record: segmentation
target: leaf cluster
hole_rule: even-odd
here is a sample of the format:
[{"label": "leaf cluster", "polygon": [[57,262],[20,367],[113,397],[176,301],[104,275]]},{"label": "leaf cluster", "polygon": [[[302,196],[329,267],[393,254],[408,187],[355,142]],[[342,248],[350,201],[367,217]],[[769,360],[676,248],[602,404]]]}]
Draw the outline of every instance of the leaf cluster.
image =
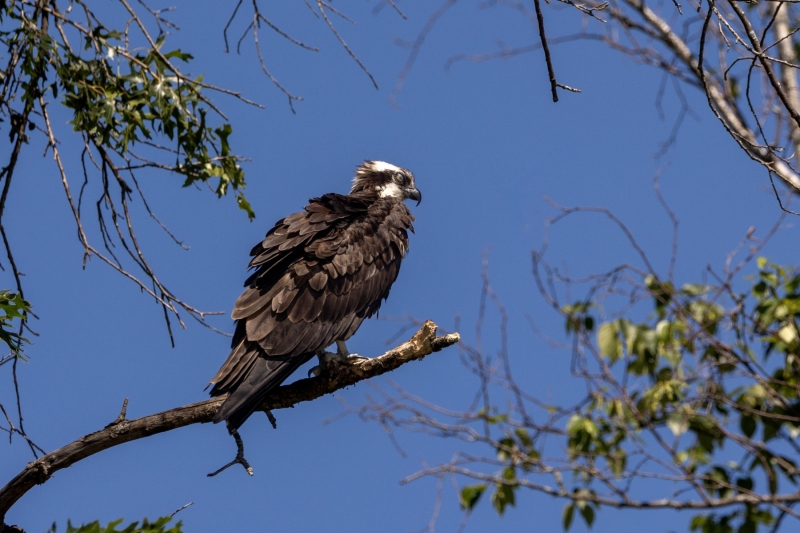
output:
[{"label": "leaf cluster", "polygon": [[[573,338],[573,372],[584,379],[589,390],[585,400],[570,409],[543,406],[550,417],[549,424],[535,424],[521,407],[480,417],[487,426],[496,428],[503,435],[484,440],[493,444],[500,469],[487,481],[461,487],[461,506],[469,512],[491,488],[493,506],[500,515],[515,502],[515,491],[526,486],[569,499],[562,513],[564,530],[572,525],[576,509],[589,527],[594,523],[596,511],[605,505],[624,507],[665,506],[678,509],[706,502],[714,512],[699,513],[691,519],[690,530],[706,533],[752,532],[775,523],[779,515],[793,512],[784,502],[798,500],[797,439],[800,427],[800,271],[761,259],[757,261],[758,271],[744,292],[734,292],[731,282],[675,285],[644,274],[634,290],[641,301],[650,300],[653,310],[639,321],[631,310],[619,317],[603,319],[602,300],[594,297],[561,307],[567,334]],[[631,492],[637,481],[645,479],[681,496],[651,502],[634,500]],[[566,454],[562,462],[543,459],[547,451],[546,436],[557,437]],[[551,476],[557,485],[550,488],[535,481],[542,476]],[[466,475],[478,475],[462,469],[455,470]]]},{"label": "leaf cluster", "polygon": [[0,358],[0,365],[10,360],[14,357],[24,358],[24,353],[22,349],[23,344],[29,342],[26,338],[21,336],[20,332],[19,323],[26,319],[27,315],[30,310],[30,304],[22,298],[20,294],[12,292],[8,290],[0,290],[0,339],[9,349],[11,353],[11,357],[4,357]]},{"label": "leaf cluster", "polygon": [[[178,67],[176,61],[188,64],[194,57],[178,49],[164,50],[166,35],[161,34],[142,48],[130,48],[130,30],[121,31],[108,28],[80,1],[75,12],[88,17],[89,25],[79,23],[70,10],[59,11],[57,2],[51,3],[49,12],[42,12],[41,6],[33,2],[8,2],[0,10],[0,42],[9,52],[10,62],[0,75],[0,112],[13,118],[23,114],[24,110],[14,108],[13,103],[19,101],[30,110],[47,94],[59,99],[72,113],[71,126],[91,145],[100,146],[126,160],[125,156],[139,143],[145,143],[156,151],[168,155],[168,159],[157,162],[134,157],[146,165],[166,169],[184,176],[184,186],[216,179],[215,192],[221,197],[231,190],[235,192],[239,205],[251,219],[254,215],[242,192],[245,186],[244,174],[229,144],[232,127],[228,122],[212,125],[208,114],[216,109],[204,94],[203,77],[190,78]],[[80,49],[73,48],[66,37],[71,29],[84,43]],[[154,144],[159,137],[166,141],[165,146]]]},{"label": "leaf cluster", "polygon": [[[169,516],[160,518],[150,523],[146,518],[140,523],[135,521],[122,529],[116,529],[124,520],[120,519],[110,522],[106,526],[102,526],[98,520],[75,528],[69,521],[66,529],[66,533],[181,533],[182,530],[180,521],[170,525],[173,518]],[[49,533],[57,533],[57,529],[56,524],[53,524]]]},{"label": "leaf cluster", "polygon": [[[230,194],[251,220],[255,215],[244,193],[246,178],[231,144],[233,130],[229,121],[209,97],[215,94],[227,94],[251,104],[237,93],[205,83],[203,77],[186,74],[194,57],[178,48],[169,48],[159,12],[149,11],[159,29],[156,36],[128,2],[113,2],[101,7],[102,18],[92,10],[93,6],[81,0],[60,1],[19,0],[0,4],[0,46],[4,52],[0,75],[0,127],[5,128],[11,146],[7,161],[0,165],[0,220],[5,209],[10,183],[28,178],[16,168],[21,152],[38,140],[46,155],[51,152],[75,225],[86,263],[93,256],[122,274],[161,305],[170,337],[172,316],[184,327],[181,309],[204,325],[208,314],[183,301],[168,289],[151,267],[136,235],[134,200],[141,198],[140,207],[179,245],[185,248],[149,207],[144,190],[163,189],[163,182],[142,186],[143,180],[160,174],[180,177],[182,187],[206,185],[219,197]],[[22,293],[22,282],[5,235],[2,242],[14,270],[18,293]],[[62,150],[65,135],[79,138],[84,149]],[[87,220],[85,205],[93,195],[96,221]],[[80,188],[74,187],[73,172],[82,174]],[[116,24],[105,23],[121,14],[124,18]],[[103,245],[95,245],[92,236],[98,233]],[[52,112],[55,103],[61,111]]]}]

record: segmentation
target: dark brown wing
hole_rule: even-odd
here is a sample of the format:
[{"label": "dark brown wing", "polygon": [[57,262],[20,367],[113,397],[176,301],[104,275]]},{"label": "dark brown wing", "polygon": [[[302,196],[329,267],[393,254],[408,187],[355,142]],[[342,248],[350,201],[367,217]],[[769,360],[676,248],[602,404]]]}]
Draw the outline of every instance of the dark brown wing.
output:
[{"label": "dark brown wing", "polygon": [[246,281],[247,288],[234,305],[233,318],[238,321],[231,354],[213,380],[212,396],[233,392],[215,417],[215,421],[228,418],[230,427],[233,421],[232,413],[249,408],[242,423],[272,387],[276,386],[318,350],[351,336],[365,319],[377,312],[396,278],[408,243],[407,230],[412,228],[413,217],[403,203],[392,199],[371,199],[330,194],[311,201],[304,212],[294,214],[280,221],[252,251],[251,266],[257,269]]}]

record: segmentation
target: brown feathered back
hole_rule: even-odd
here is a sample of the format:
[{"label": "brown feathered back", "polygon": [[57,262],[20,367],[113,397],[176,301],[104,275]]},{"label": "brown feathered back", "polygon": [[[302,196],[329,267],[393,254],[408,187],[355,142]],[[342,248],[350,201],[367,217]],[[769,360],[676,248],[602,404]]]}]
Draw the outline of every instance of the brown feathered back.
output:
[{"label": "brown feathered back", "polygon": [[252,249],[250,266],[256,269],[245,283],[246,289],[236,302],[232,315],[237,322],[230,355],[213,379],[212,397],[231,393],[214,418],[215,423],[226,418],[231,432],[239,427],[270,391],[319,350],[352,336],[364,320],[377,312],[396,278],[408,245],[408,230],[413,231],[413,217],[401,198],[380,196],[371,192],[347,195],[329,194],[311,200],[303,212],[293,214],[277,222],[262,242]]}]

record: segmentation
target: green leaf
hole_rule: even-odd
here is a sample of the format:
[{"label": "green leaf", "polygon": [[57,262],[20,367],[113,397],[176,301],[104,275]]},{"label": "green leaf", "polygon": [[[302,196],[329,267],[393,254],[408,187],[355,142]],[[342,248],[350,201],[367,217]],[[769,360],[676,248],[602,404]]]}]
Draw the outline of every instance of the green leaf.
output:
[{"label": "green leaf", "polygon": [[689,427],[689,420],[687,415],[682,412],[674,412],[669,415],[666,424],[674,436],[678,437],[687,431]]},{"label": "green leaf", "polygon": [[19,334],[19,322],[14,324],[15,320],[23,321],[27,319],[27,314],[31,308],[30,304],[21,297],[18,293],[14,293],[8,290],[0,290],[0,341],[6,344],[12,353],[16,356],[24,360],[23,345],[30,342]]},{"label": "green leaf", "polygon": [[579,510],[587,525],[590,529],[595,519],[595,514],[594,510],[591,505],[585,505]]},{"label": "green leaf", "polygon": [[619,336],[619,322],[615,321],[613,322],[603,323],[600,327],[597,334],[597,341],[601,355],[608,357],[612,363],[622,356],[622,345]]},{"label": "green leaf", "polygon": [[763,426],[763,440],[766,442],[770,440],[776,436],[780,430],[781,424],[772,420],[766,419],[762,420]]},{"label": "green leaf", "polygon": [[703,530],[705,526],[709,521],[709,515],[695,515],[690,522],[690,531],[694,531]]},{"label": "green leaf", "polygon": [[755,433],[757,424],[755,418],[749,415],[742,414],[740,421],[740,427],[743,433],[749,438]]},{"label": "green leaf", "polygon": [[735,100],[741,93],[740,85],[737,77],[733,76],[728,76],[730,83],[730,88],[731,94]]},{"label": "green leaf", "polygon": [[530,449],[533,445],[533,441],[528,431],[524,428],[515,428],[514,432],[523,448]]},{"label": "green leaf", "polygon": [[562,521],[564,530],[567,531],[569,530],[572,523],[574,513],[575,505],[574,503],[568,503],[564,508],[562,512]]},{"label": "green leaf", "polygon": [[515,486],[508,484],[496,484],[495,492],[492,495],[492,502],[498,514],[502,515],[504,512],[507,506],[515,506],[515,496],[514,492]]},{"label": "green leaf", "polygon": [[688,296],[698,296],[703,294],[709,291],[710,287],[706,285],[702,284],[686,284],[681,287],[682,293]]},{"label": "green leaf", "polygon": [[181,52],[180,48],[172,51],[165,54],[165,57],[170,58],[176,58],[180,59],[185,62],[190,61],[194,57],[190,54]]},{"label": "green leaf", "polygon": [[462,508],[469,511],[473,509],[478,502],[480,498],[487,488],[487,484],[478,484],[476,485],[466,486],[462,488],[460,496],[460,503]]},{"label": "green leaf", "polygon": [[623,473],[627,464],[627,454],[623,449],[617,448],[606,457],[606,460],[610,468],[616,477],[619,478]]},{"label": "green leaf", "polygon": [[674,287],[670,281],[663,282],[651,275],[645,277],[644,282],[654,299],[656,311],[659,317],[662,318],[666,315],[666,311],[668,306],[672,300],[674,295]]},{"label": "green leaf", "polygon": [[514,449],[516,448],[514,440],[511,437],[507,436],[498,441],[498,445],[496,450],[497,454],[497,458],[501,461],[507,461],[512,458]]},{"label": "green leaf", "polygon": [[489,413],[497,411],[493,408],[490,410],[483,408],[478,411],[476,415],[490,424],[499,424],[504,422],[508,420],[508,415],[503,413],[499,414],[491,414]]},{"label": "green leaf", "polygon": [[240,209],[246,212],[248,219],[252,221],[255,217],[255,213],[251,206],[249,202],[245,197],[243,193],[237,192],[235,197],[236,197],[237,204]]}]

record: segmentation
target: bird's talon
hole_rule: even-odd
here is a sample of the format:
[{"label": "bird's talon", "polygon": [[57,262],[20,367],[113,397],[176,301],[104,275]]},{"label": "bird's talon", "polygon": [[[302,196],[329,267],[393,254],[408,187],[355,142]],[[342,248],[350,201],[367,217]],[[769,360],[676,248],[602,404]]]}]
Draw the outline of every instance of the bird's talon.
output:
[{"label": "bird's talon", "polygon": [[312,378],[312,374],[315,377],[319,377],[322,372],[322,367],[318,365],[313,367],[308,371],[308,378]]}]

